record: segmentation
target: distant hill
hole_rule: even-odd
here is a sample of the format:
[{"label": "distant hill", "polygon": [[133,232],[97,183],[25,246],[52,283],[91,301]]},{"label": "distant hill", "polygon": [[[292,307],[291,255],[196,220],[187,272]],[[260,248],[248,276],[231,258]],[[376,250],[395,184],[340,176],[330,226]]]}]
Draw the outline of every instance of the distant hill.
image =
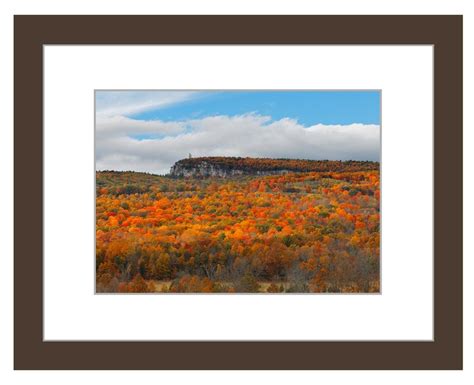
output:
[{"label": "distant hill", "polygon": [[341,161],[319,160],[291,159],[283,159],[239,157],[199,157],[197,158],[188,158],[177,161],[171,168],[170,175],[176,177],[228,177],[242,175],[260,175],[283,174],[295,172],[347,172],[358,171],[379,170],[379,162],[363,161]]}]

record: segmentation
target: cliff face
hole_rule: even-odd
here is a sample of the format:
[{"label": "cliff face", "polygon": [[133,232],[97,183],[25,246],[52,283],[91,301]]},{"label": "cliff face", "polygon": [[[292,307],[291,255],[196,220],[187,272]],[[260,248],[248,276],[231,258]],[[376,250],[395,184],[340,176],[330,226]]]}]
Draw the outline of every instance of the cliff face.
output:
[{"label": "cliff face", "polygon": [[285,159],[255,158],[219,157],[203,157],[201,158],[191,158],[179,160],[171,168],[170,175],[176,177],[222,177],[222,178],[245,175],[266,175],[285,174],[293,172],[319,172],[352,171],[379,170],[379,162],[359,161],[339,161],[317,160]]},{"label": "cliff face", "polygon": [[226,167],[221,165],[217,165],[207,161],[202,161],[195,164],[185,164],[178,162],[171,167],[170,174],[171,176],[180,177],[220,177],[222,178],[245,175],[263,175],[286,174],[290,172],[289,170],[278,170],[268,171]]}]

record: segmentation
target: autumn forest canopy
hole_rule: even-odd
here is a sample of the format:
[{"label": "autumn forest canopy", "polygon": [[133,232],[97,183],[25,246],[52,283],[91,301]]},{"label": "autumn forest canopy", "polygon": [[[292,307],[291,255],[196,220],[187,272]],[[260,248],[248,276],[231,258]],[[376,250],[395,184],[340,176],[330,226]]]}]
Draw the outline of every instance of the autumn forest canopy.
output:
[{"label": "autumn forest canopy", "polygon": [[161,292],[182,293],[187,292],[224,293],[261,292],[273,293],[340,292],[378,292],[380,275],[380,183],[378,162],[350,161],[316,161],[289,159],[207,157],[184,159],[175,164],[177,172],[164,176],[135,172],[97,171],[96,176],[96,286],[97,292]]}]

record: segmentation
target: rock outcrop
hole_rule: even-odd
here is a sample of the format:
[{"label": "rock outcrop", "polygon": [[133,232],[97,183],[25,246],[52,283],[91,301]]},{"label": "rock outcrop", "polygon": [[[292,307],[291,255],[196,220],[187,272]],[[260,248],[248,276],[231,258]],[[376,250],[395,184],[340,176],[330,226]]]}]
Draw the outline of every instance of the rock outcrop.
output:
[{"label": "rock outcrop", "polygon": [[317,160],[283,159],[257,158],[223,157],[202,157],[200,158],[188,158],[180,160],[171,167],[169,176],[186,178],[195,177],[219,177],[223,178],[246,175],[272,175],[285,174],[293,172],[306,172],[315,171],[317,172],[374,170],[379,168],[379,162],[357,161],[339,161]]},{"label": "rock outcrop", "polygon": [[249,175],[263,175],[286,174],[290,172],[289,170],[275,170],[269,171],[233,168],[223,167],[219,165],[216,165],[206,161],[202,161],[194,165],[176,163],[171,167],[170,174],[171,176],[182,177],[219,177],[223,178],[236,176]]}]

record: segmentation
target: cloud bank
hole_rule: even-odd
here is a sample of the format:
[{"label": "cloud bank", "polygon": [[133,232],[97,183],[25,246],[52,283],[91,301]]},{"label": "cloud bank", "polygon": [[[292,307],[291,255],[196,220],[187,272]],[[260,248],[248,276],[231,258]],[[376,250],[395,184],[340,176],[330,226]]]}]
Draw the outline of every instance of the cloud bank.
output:
[{"label": "cloud bank", "polygon": [[206,156],[225,156],[349,160],[366,160],[379,161],[380,153],[380,126],[367,124],[331,125],[318,124],[306,127],[289,118],[272,121],[271,117],[257,114],[248,114],[237,116],[220,115],[191,120],[170,122],[137,120],[126,117],[122,108],[120,115],[114,114],[112,107],[103,106],[98,111],[96,117],[96,170],[129,170],[163,174],[168,173],[171,166],[178,160],[187,157],[190,152],[193,157]]}]

